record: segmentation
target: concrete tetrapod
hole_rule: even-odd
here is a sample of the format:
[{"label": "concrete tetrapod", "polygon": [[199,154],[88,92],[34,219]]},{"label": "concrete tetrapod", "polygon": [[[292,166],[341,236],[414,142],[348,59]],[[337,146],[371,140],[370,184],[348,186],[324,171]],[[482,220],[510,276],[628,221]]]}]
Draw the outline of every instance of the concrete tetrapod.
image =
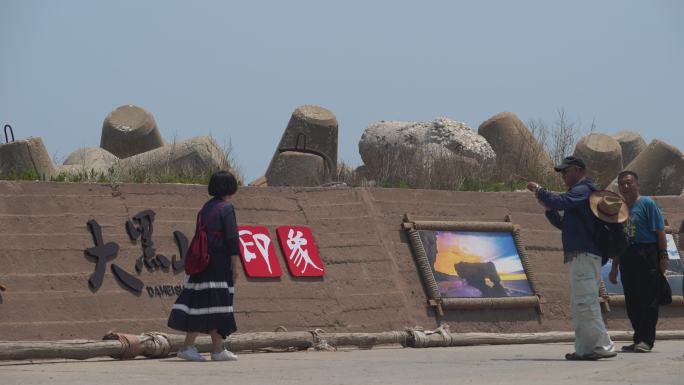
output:
[{"label": "concrete tetrapod", "polygon": [[489,143],[496,154],[497,164],[502,175],[518,175],[524,178],[535,178],[541,173],[550,171],[553,165],[550,157],[543,147],[520,119],[512,112],[502,112],[493,116],[481,124],[478,129],[478,134],[484,137]]},{"label": "concrete tetrapod", "polygon": [[324,159],[318,155],[291,151],[286,151],[277,155],[269,168],[268,172],[265,177],[269,186],[319,186],[324,182],[326,174]]},{"label": "concrete tetrapod", "polygon": [[[666,143],[656,139],[651,142],[637,157],[623,169],[633,171],[638,175],[641,188],[641,194],[650,196],[669,195],[680,195],[684,189],[684,157],[679,149]],[[617,177],[611,183],[611,190],[617,189]]]},{"label": "concrete tetrapod", "polygon": [[[328,181],[333,177],[337,168],[338,134],[338,123],[334,114],[330,111],[322,107],[313,105],[306,105],[296,108],[292,115],[266,172],[269,187],[274,185],[269,176],[277,180],[281,178],[276,170],[278,159],[283,152],[297,152],[316,155],[322,158],[324,162],[325,172],[321,183]],[[308,159],[306,156],[297,159]],[[282,167],[277,169],[282,171]]]},{"label": "concrete tetrapod", "polygon": [[140,172],[149,175],[162,175],[191,176],[204,175],[208,172],[219,170],[231,170],[231,166],[227,161],[222,150],[210,136],[199,136],[148,151],[119,161],[119,171],[124,174]]},{"label": "concrete tetrapod", "polygon": [[631,131],[621,131],[612,136],[617,140],[621,147],[622,151],[622,158],[623,165],[628,165],[639,153],[645,149],[647,145],[644,139],[638,133]]},{"label": "concrete tetrapod", "polygon": [[100,175],[108,175],[116,165],[119,160],[117,157],[106,150],[98,147],[82,147],[71,153],[63,163],[63,165],[57,167],[57,174],[76,175],[92,175],[96,177]]},{"label": "concrete tetrapod", "polygon": [[141,107],[133,105],[125,105],[117,108],[110,112],[106,117],[103,123],[100,147],[108,151],[117,157],[122,159],[161,147],[164,143],[153,116],[150,112]]},{"label": "concrete tetrapod", "polygon": [[602,188],[608,186],[611,180],[616,177],[622,168],[622,149],[619,143],[612,137],[604,134],[592,133],[580,139],[575,147],[574,156],[581,158],[585,163],[587,167],[587,174],[591,180]]},{"label": "concrete tetrapod", "polygon": [[39,177],[49,180],[50,177],[55,175],[56,171],[52,161],[40,137],[31,137],[24,140],[17,140],[4,144],[0,144],[0,176],[7,178],[13,177],[21,179],[23,175],[30,173],[34,173]]}]

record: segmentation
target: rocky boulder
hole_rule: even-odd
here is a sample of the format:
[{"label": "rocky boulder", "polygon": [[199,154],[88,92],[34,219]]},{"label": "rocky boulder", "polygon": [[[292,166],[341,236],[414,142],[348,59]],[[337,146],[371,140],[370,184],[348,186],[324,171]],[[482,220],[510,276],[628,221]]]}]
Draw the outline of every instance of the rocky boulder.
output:
[{"label": "rocky boulder", "polygon": [[485,138],[477,134],[464,123],[445,118],[439,118],[429,122],[393,121],[379,121],[368,126],[364,131],[359,143],[359,153],[367,168],[371,168],[394,156],[396,152],[422,150],[427,155],[438,157],[443,156],[458,156],[472,159],[481,164],[495,162],[496,155]]}]

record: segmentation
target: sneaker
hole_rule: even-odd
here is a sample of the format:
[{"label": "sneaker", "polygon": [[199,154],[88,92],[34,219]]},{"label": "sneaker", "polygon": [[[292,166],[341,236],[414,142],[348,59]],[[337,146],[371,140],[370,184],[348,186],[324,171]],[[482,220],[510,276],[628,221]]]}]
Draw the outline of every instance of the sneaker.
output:
[{"label": "sneaker", "polygon": [[598,356],[597,357],[600,359],[607,358],[611,358],[617,356],[617,352],[616,352],[613,350],[609,351],[606,351],[601,353],[597,353],[595,352],[591,354]]},{"label": "sneaker", "polygon": [[225,349],[223,351],[216,353],[211,353],[211,359],[214,361],[234,361],[238,360],[238,356],[231,352]]},{"label": "sneaker", "polygon": [[190,361],[206,361],[206,359],[201,355],[200,354],[195,346],[190,346],[186,348],[178,351],[176,355],[179,358]]},{"label": "sneaker", "polygon": [[642,341],[642,342],[637,343],[634,348],[634,351],[640,353],[646,353],[651,352],[651,346],[646,343]]},{"label": "sneaker", "polygon": [[622,346],[621,350],[624,352],[634,352],[635,350],[635,345],[637,345],[633,343],[629,345]]}]

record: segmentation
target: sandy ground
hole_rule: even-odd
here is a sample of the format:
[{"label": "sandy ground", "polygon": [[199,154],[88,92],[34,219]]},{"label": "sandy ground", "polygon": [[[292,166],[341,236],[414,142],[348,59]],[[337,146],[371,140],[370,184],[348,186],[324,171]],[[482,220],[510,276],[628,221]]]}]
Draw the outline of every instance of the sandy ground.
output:
[{"label": "sandy ground", "polygon": [[106,359],[94,359],[82,361],[61,360],[0,362],[0,385],[30,384],[146,384],[150,385],[183,384],[296,384],[300,385],[317,384],[524,384],[584,384],[684,384],[684,341],[659,341],[653,352],[648,354],[628,353],[620,354],[615,358],[597,361],[565,361],[563,354],[572,350],[572,344],[550,344],[411,349],[396,347],[377,348],[370,350],[343,350],[335,352],[256,353],[241,354],[238,362],[215,362],[197,363],[182,361],[174,357],[165,359],[140,359],[125,361]]}]

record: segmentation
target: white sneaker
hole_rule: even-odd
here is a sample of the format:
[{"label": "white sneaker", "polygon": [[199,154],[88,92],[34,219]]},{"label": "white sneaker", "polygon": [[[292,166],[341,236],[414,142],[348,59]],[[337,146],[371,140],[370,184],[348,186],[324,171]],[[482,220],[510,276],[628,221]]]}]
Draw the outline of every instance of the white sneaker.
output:
[{"label": "white sneaker", "polygon": [[206,361],[206,358],[205,358],[201,355],[200,354],[195,346],[191,346],[184,349],[178,351],[176,356],[179,358],[190,361]]},{"label": "white sneaker", "polygon": [[214,361],[234,361],[238,360],[238,356],[231,352],[225,349],[224,350],[218,353],[211,353],[211,359]]}]

